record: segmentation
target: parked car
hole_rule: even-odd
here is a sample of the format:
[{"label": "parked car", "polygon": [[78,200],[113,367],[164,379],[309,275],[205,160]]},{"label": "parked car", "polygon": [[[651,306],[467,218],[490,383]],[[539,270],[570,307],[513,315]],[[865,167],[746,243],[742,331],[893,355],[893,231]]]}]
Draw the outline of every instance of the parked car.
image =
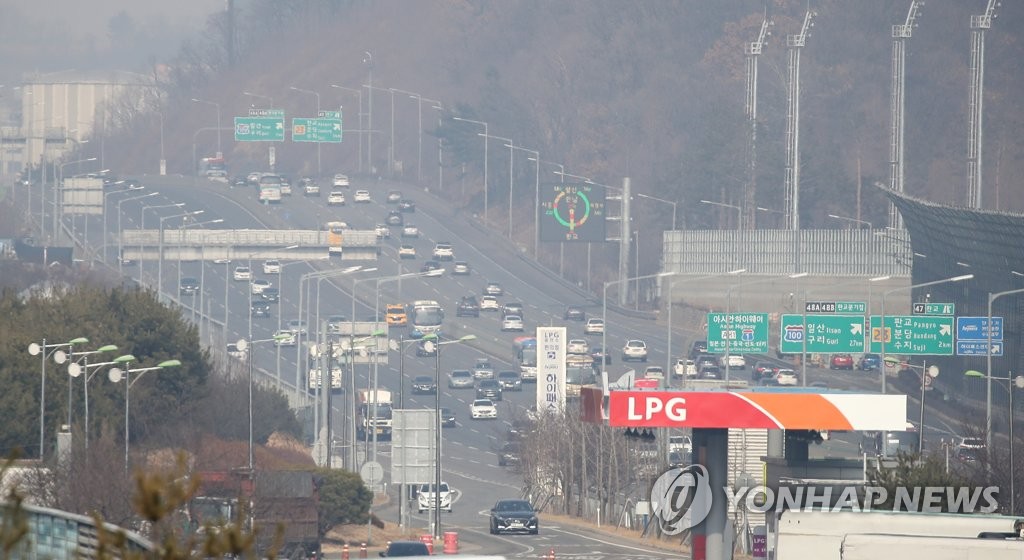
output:
[{"label": "parked car", "polygon": [[522,532],[534,535],[539,534],[539,523],[537,515],[530,502],[520,499],[502,499],[497,501],[495,505],[490,511],[490,534],[496,534],[514,532]]},{"label": "parked car", "polygon": [[854,358],[849,354],[843,353],[841,354],[833,354],[830,359],[829,368],[833,370],[841,369],[854,370]]},{"label": "parked car", "polygon": [[646,343],[643,340],[634,339],[628,340],[623,348],[622,357],[623,362],[630,361],[637,361],[646,362],[648,354]]}]

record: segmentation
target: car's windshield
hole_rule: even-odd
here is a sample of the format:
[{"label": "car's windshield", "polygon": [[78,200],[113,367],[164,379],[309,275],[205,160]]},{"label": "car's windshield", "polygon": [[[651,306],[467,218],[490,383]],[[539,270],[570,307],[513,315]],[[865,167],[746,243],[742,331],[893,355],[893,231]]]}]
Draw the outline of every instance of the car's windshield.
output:
[{"label": "car's windshield", "polygon": [[495,508],[498,511],[532,511],[532,507],[528,501],[510,500],[508,501],[504,501],[498,502]]}]

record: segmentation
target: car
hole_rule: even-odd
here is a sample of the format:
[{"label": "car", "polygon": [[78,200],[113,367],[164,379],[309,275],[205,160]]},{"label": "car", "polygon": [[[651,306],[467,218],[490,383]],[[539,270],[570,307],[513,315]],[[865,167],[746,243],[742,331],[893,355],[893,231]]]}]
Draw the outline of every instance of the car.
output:
[{"label": "car", "polygon": [[566,354],[587,354],[589,351],[589,347],[588,342],[584,339],[569,339],[566,346]]},{"label": "car", "polygon": [[777,385],[784,386],[794,386],[798,384],[798,377],[794,370],[786,368],[780,368],[773,378]]},{"label": "car", "polygon": [[605,365],[612,364],[612,358],[610,354],[606,354],[602,346],[594,346],[591,350],[590,356],[594,359],[595,366],[600,365],[603,359]]},{"label": "car", "polygon": [[502,401],[502,385],[495,379],[482,379],[476,383],[476,399],[489,399],[493,401]]},{"label": "car", "polygon": [[695,340],[692,344],[688,356],[691,359],[695,359],[699,354],[703,354],[707,352],[707,340]]},{"label": "car", "polygon": [[429,260],[424,262],[421,268],[421,273],[427,273],[435,271],[441,271],[437,274],[443,274],[444,270],[440,263],[435,260]]},{"label": "car", "polygon": [[869,353],[861,356],[856,365],[856,369],[863,371],[876,371],[880,369],[882,362],[880,354],[873,354]]},{"label": "car", "polygon": [[280,289],[273,287],[265,287],[259,295],[262,300],[271,303],[278,303],[280,298]]},{"label": "car", "polygon": [[775,364],[764,360],[760,360],[753,363],[751,374],[752,380],[756,381],[763,378],[773,378],[779,367]]},{"label": "car", "polygon": [[571,305],[566,307],[563,316],[563,320],[586,321],[586,315],[584,309],[579,306]]},{"label": "car", "polygon": [[475,296],[471,295],[462,297],[457,305],[456,317],[466,316],[475,317],[479,317],[481,308]]},{"label": "car", "polygon": [[332,315],[327,318],[327,328],[329,333],[336,334],[340,334],[342,330],[342,325],[350,322],[345,316],[337,315]]},{"label": "car", "polygon": [[312,178],[307,177],[301,179],[299,184],[304,196],[314,196],[319,197],[321,193],[319,184]]},{"label": "car", "polygon": [[501,332],[523,332],[525,328],[522,317],[515,315],[507,315],[502,319],[501,328]]},{"label": "car", "polygon": [[452,244],[449,242],[437,242],[433,250],[433,257],[438,260],[443,261],[449,261],[454,260],[454,252]]},{"label": "car", "polygon": [[603,319],[599,318],[588,318],[583,328],[583,333],[586,335],[592,335],[603,334],[605,331],[605,324]]},{"label": "car", "polygon": [[498,311],[500,307],[499,303],[496,297],[492,295],[483,295],[480,300],[480,311]]},{"label": "car", "polygon": [[686,358],[677,358],[673,366],[673,375],[676,377],[682,377],[691,378],[696,377],[698,372],[694,360]]},{"label": "car", "polygon": [[623,348],[622,355],[623,362],[630,361],[637,361],[646,362],[648,355],[647,346],[644,341],[636,339],[632,339],[627,341]]},{"label": "car", "polygon": [[689,465],[692,460],[692,455],[686,453],[681,451],[670,451],[667,463],[670,469],[679,468],[683,468]]},{"label": "car", "polygon": [[387,304],[385,311],[385,320],[389,327],[399,327],[406,326],[408,322],[408,319],[405,306],[401,304]]},{"label": "car", "polygon": [[265,174],[262,172],[253,171],[249,173],[246,177],[247,182],[253,185],[257,185],[259,183],[259,179]]},{"label": "car", "polygon": [[694,359],[697,369],[700,370],[703,366],[708,365],[712,365],[719,366],[721,363],[718,357],[712,354],[698,354]]},{"label": "car", "polygon": [[389,190],[386,195],[386,202],[390,204],[398,204],[401,199],[402,199],[402,195],[401,191],[395,190]]},{"label": "car", "polygon": [[194,296],[200,291],[200,284],[199,280],[193,277],[183,277],[180,282],[179,289],[181,295],[185,295]]},{"label": "car", "polygon": [[522,391],[522,379],[518,372],[509,370],[498,372],[496,379],[501,385],[503,390],[518,391]]},{"label": "car", "polygon": [[855,365],[852,355],[845,353],[841,353],[839,354],[833,354],[830,359],[829,365],[829,369],[834,370],[842,369],[853,370]]},{"label": "car", "polygon": [[404,219],[401,213],[397,211],[390,211],[386,217],[385,222],[388,226],[395,227],[402,227],[404,223]]},{"label": "car", "polygon": [[522,303],[518,302],[508,302],[503,304],[501,308],[501,313],[502,317],[513,315],[519,316],[520,318],[524,317],[524,308]]},{"label": "car", "polygon": [[377,224],[374,228],[376,235],[378,239],[391,238],[390,228],[385,224]]},{"label": "car", "polygon": [[451,409],[446,407],[442,407],[440,411],[441,421],[442,427],[456,427],[456,417],[455,413]]},{"label": "car", "polygon": [[247,350],[241,350],[238,345],[234,343],[226,344],[226,350],[229,357],[242,361],[245,361],[247,358]]},{"label": "car", "polygon": [[400,199],[398,203],[398,208],[400,212],[409,213],[415,212],[416,208],[415,204],[412,200],[406,199]]},{"label": "car", "polygon": [[413,378],[411,385],[412,394],[435,394],[437,391],[437,386],[433,376],[425,375],[420,375]]},{"label": "car", "polygon": [[453,275],[469,275],[471,271],[470,266],[466,261],[455,261],[453,265],[452,272]]},{"label": "car", "polygon": [[334,187],[343,187],[345,188],[350,187],[350,182],[348,176],[344,174],[338,173],[333,176],[332,185]]},{"label": "car", "polygon": [[420,233],[418,227],[412,224],[406,224],[403,228],[401,233],[401,237],[406,238],[416,238],[420,237]]},{"label": "car", "polygon": [[496,282],[488,282],[485,286],[483,292],[485,295],[496,296],[501,296],[504,294],[503,289],[500,283]]},{"label": "car", "polygon": [[435,484],[422,484],[417,487],[416,492],[418,512],[422,514],[427,511],[432,511],[439,506],[441,510],[452,513],[452,497],[450,488],[447,482],[441,482],[437,494],[439,499],[435,500]]},{"label": "car", "polygon": [[290,332],[300,335],[307,335],[307,328],[305,320],[293,319],[288,321],[286,326]]},{"label": "car", "polygon": [[411,540],[409,541],[388,541],[386,550],[380,552],[380,557],[422,557],[430,555],[430,549],[424,542]]},{"label": "car", "polygon": [[398,255],[400,259],[416,259],[416,250],[414,246],[409,244],[403,244],[399,246]]},{"label": "car", "polygon": [[284,175],[280,175],[280,191],[282,196],[290,196],[293,194],[291,182]]},{"label": "car", "polygon": [[643,377],[647,379],[651,379],[662,380],[665,378],[664,370],[665,369],[659,366],[649,366],[645,368]]},{"label": "car", "polygon": [[957,450],[956,455],[957,460],[967,463],[974,463],[978,462],[980,453],[979,454],[980,449],[970,448],[962,448],[962,447]]},{"label": "car", "polygon": [[475,399],[470,405],[470,413],[471,419],[497,419],[497,409],[493,401],[486,399]]},{"label": "car", "polygon": [[271,282],[267,280],[263,279],[254,279],[250,285],[251,291],[253,295],[258,295],[262,293],[264,289],[271,287]]},{"label": "car", "polygon": [[233,271],[232,277],[234,281],[250,281],[252,278],[252,273],[249,267],[245,266],[237,266]]},{"label": "car", "polygon": [[353,197],[353,201],[356,203],[368,203],[372,202],[370,192],[367,190],[359,189],[361,190],[356,190]]},{"label": "car", "polygon": [[277,260],[267,260],[262,263],[263,274],[269,275],[272,274],[281,274],[281,263]]},{"label": "car", "polygon": [[737,370],[744,370],[746,367],[746,361],[743,355],[739,354],[730,354],[724,355],[720,358],[720,365],[723,367],[728,366],[730,370],[736,369]]},{"label": "car", "polygon": [[669,451],[672,452],[677,451],[687,453],[692,453],[692,440],[690,436],[686,435],[669,436]]},{"label": "car", "polygon": [[449,374],[448,387],[452,389],[463,389],[474,388],[475,381],[472,372],[468,370],[454,370]]},{"label": "car", "polygon": [[277,330],[272,337],[276,346],[290,346],[288,347],[296,346],[297,342],[296,334],[289,330]]},{"label": "car", "polygon": [[251,316],[255,318],[268,318],[271,316],[270,307],[270,303],[263,301],[253,301],[251,307]]},{"label": "car", "polygon": [[539,534],[539,523],[537,514],[530,502],[520,499],[499,499],[490,511],[490,533],[494,534],[519,532],[534,535]]},{"label": "car", "polygon": [[704,379],[722,379],[723,375],[721,367],[717,364],[706,363],[698,366],[697,378]]},{"label": "car", "polygon": [[344,193],[339,191],[333,191],[329,193],[327,200],[327,204],[330,206],[342,206],[346,205],[346,198]]},{"label": "car", "polygon": [[475,379],[489,379],[494,377],[494,368],[488,358],[478,358],[472,369],[473,375]]},{"label": "car", "polygon": [[978,437],[969,436],[967,437],[963,437],[959,443],[959,448],[978,449],[984,449],[986,446],[984,438]]},{"label": "car", "polygon": [[498,466],[514,466],[520,464],[521,445],[519,441],[508,441],[503,444],[500,450],[498,450]]}]

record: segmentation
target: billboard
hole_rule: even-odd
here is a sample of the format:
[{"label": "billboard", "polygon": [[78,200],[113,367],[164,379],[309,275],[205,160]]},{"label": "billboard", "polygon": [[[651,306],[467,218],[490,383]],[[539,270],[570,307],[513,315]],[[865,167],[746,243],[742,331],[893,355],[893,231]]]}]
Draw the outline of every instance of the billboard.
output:
[{"label": "billboard", "polygon": [[566,341],[567,331],[565,327],[538,327],[536,331],[537,347],[537,400],[536,404],[538,413],[551,412],[558,412],[564,409],[566,393]]},{"label": "billboard", "polygon": [[539,236],[541,241],[575,242],[606,242],[605,207],[605,188],[594,184],[582,183],[557,183],[543,186],[540,191],[539,225],[540,229]]},{"label": "billboard", "polygon": [[419,484],[433,482],[435,474],[435,444],[438,440],[436,430],[437,421],[434,409],[420,409],[412,410],[401,409],[393,411],[393,427],[391,445],[391,484]]}]

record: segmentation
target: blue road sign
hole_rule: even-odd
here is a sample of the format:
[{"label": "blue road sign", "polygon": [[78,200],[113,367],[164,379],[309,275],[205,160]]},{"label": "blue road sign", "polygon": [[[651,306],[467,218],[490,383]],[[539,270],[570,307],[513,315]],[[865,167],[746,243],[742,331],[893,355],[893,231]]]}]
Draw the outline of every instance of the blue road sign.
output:
[{"label": "blue road sign", "polygon": [[[965,356],[987,356],[986,347],[988,343],[985,341],[957,340],[957,355]],[[1003,341],[993,341],[991,347],[991,356],[1003,356]]]},{"label": "blue road sign", "polygon": [[970,341],[989,341],[989,330],[991,330],[991,341],[999,341],[1003,340],[1003,317],[992,317],[991,329],[988,326],[988,317],[970,317],[962,316],[957,318],[957,340]]}]

